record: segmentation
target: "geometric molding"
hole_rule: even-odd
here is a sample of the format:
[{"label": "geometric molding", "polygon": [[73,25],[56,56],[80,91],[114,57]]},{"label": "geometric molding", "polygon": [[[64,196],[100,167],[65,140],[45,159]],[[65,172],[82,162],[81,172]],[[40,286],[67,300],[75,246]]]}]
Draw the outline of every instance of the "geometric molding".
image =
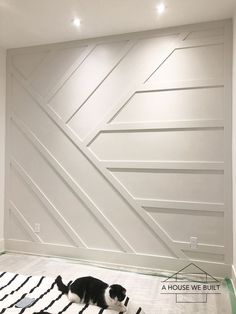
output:
[{"label": "geometric molding", "polygon": [[223,77],[223,62],[224,46],[219,39],[219,44],[211,45],[204,45],[191,48],[181,49],[176,49],[170,57],[162,66],[162,67],[151,76],[146,82],[150,83],[154,83],[160,81],[168,81],[179,80],[179,81],[195,79],[208,78],[214,77],[219,78]]},{"label": "geometric molding", "polygon": [[[62,117],[66,124],[72,119],[83,106],[99,88],[105,80],[115,69],[132,48],[135,42],[131,41],[120,41],[115,43],[92,45],[86,57],[80,65],[68,78],[63,80],[63,84],[61,84],[61,88],[54,96],[50,98],[49,103],[50,108],[55,111],[58,115]],[[99,70],[94,73],[92,81],[89,74],[93,69],[96,64],[96,58],[99,58]],[[107,51],[112,48],[112,54],[110,51],[109,59],[107,59]]]},{"label": "geometric molding", "polygon": [[[213,78],[213,79],[202,80],[161,82],[149,84],[140,84],[136,86],[131,88],[126,95],[121,98],[113,108],[109,111],[101,122],[83,139],[83,143],[87,146],[89,146],[99,134],[102,130],[107,131],[110,129],[115,130],[120,128],[121,129],[127,127],[127,129],[135,130],[141,128],[150,130],[150,124],[152,129],[162,129],[160,128],[172,129],[191,128],[192,125],[198,128],[205,127],[208,125],[204,120],[174,121],[162,121],[150,123],[113,123],[113,121],[122,109],[126,106],[136,93],[154,92],[170,90],[194,89],[199,88],[220,88],[224,87],[224,79],[217,79]],[[209,120],[209,126],[216,127],[223,127],[223,124],[221,120]]]},{"label": "geometric molding", "polygon": [[14,123],[18,128],[29,140],[35,148],[39,151],[42,156],[45,156],[46,160],[51,164],[54,170],[58,173],[71,189],[79,198],[81,200],[85,203],[87,207],[95,218],[101,223],[108,233],[114,240],[119,246],[121,249],[127,252],[135,252],[131,246],[115,227],[109,220],[102,212],[94,203],[88,195],[81,188],[75,180],[71,176],[53,156],[43,144],[39,140],[32,131],[28,129],[24,122],[19,119],[15,114],[12,114],[11,118]]},{"label": "geometric molding", "polygon": [[[161,239],[169,249],[171,251],[180,258],[185,258],[185,254],[174,245],[172,240],[164,230],[152,219],[145,213],[142,207],[139,207],[131,196],[109,172],[106,168],[102,167],[91,151],[87,149],[75,134],[69,127],[65,125],[63,121],[49,108],[45,102],[40,96],[35,94],[30,87],[28,83],[19,78],[18,74],[12,69],[13,74],[17,79],[21,81],[21,84],[31,96],[35,99],[37,99],[37,103],[40,107],[52,120],[55,124],[75,145],[88,159],[99,171],[106,180],[112,185],[114,189],[118,191],[122,196],[131,206],[135,211],[140,218],[149,228],[155,234],[157,238]],[[36,144],[36,147],[40,147],[40,151],[46,153],[45,148],[41,146],[41,145],[35,135],[28,131],[26,126],[14,115],[12,115],[12,119],[16,125],[19,125],[20,130],[22,130],[25,135],[30,138],[30,141]],[[135,250],[127,242],[121,234],[119,234],[119,237],[114,237],[114,239],[119,240],[119,244],[122,245],[124,250],[128,252]],[[53,167],[58,170],[61,170],[62,167],[58,168],[58,163],[54,161]],[[76,193],[79,192],[77,183],[76,185]],[[47,152],[47,156],[51,159],[49,151]],[[84,198],[84,193],[78,193]],[[102,220],[102,224],[104,225],[105,220]],[[63,178],[65,175],[63,170],[63,172]],[[66,175],[66,178],[71,178]],[[114,231],[114,225],[113,227],[113,233]],[[96,213],[98,209],[94,212]],[[74,180],[73,185],[74,187]]]},{"label": "geometric molding", "polygon": [[64,231],[72,241],[74,245],[78,246],[79,247],[87,247],[83,240],[80,237],[72,227],[66,220],[62,215],[51,202],[47,197],[40,189],[30,176],[26,173],[25,169],[13,158],[11,158],[11,164],[14,168],[19,174],[24,181],[35,194],[49,212],[53,215],[54,219],[56,219],[57,223],[61,226]]},{"label": "geometric molding", "polygon": [[[221,215],[208,215],[205,213],[192,214],[192,212],[178,213],[168,212],[164,211],[158,212],[149,212],[150,216],[155,220],[168,232],[175,242],[187,243],[186,247],[181,248],[187,251],[197,252],[197,249],[191,249],[190,245],[191,237],[197,237],[197,242],[201,244],[205,245],[205,247],[210,246],[224,247],[224,217]],[[200,253],[200,248],[197,244],[197,248]],[[209,253],[215,253],[214,251],[212,252],[209,251]],[[218,254],[222,254],[222,250],[221,252]]]},{"label": "geometric molding", "polygon": [[223,87],[200,87],[188,88],[182,83],[184,88],[175,88],[172,86],[164,90],[150,90],[143,92],[136,92],[127,104],[121,108],[110,122],[111,124],[130,123],[138,123],[169,122],[190,121],[194,122],[199,121],[205,121],[218,120],[222,119],[223,109],[223,101],[224,91]]},{"label": "geometric molding", "polygon": [[[224,128],[215,128],[185,129],[166,129],[158,131],[140,130],[98,132],[100,133],[92,143],[90,140],[90,149],[99,161],[113,160],[118,161],[129,161],[133,160],[142,161],[168,161],[199,162],[222,162],[224,159],[224,150],[223,146],[224,140]],[[194,144],[198,142],[198,146]]]},{"label": "geometric molding", "polygon": [[[172,65],[177,65],[177,69],[173,67],[174,71],[169,72],[168,75],[171,81],[175,80],[175,74],[177,78],[178,76],[179,81],[183,81],[185,79],[190,79],[190,77],[180,76],[181,74],[185,73],[184,70],[188,73],[186,67],[182,67],[181,71],[179,71],[178,65],[180,68],[182,64],[189,65],[182,62],[180,66],[179,59],[182,61],[180,58],[177,58],[176,55],[178,56],[185,52],[185,60],[189,61],[188,54],[192,53],[194,55],[192,56],[193,60],[192,61],[198,60],[201,58],[203,64],[208,61],[207,54],[207,50],[215,49],[216,46],[221,47],[221,53],[224,41],[224,36],[219,36],[212,38],[205,38],[189,40],[189,41],[184,40],[186,37],[186,33],[181,33],[181,39],[178,44],[172,52],[168,56],[164,61],[145,81],[146,84],[150,79],[152,83],[156,79],[156,75],[159,80],[159,72],[165,73],[166,69]],[[194,69],[195,65],[198,70],[199,66],[198,62],[193,62],[192,66],[188,67]],[[196,54],[196,50],[197,51],[201,50],[205,51],[202,55]],[[202,67],[203,72],[206,69],[210,70],[206,67]],[[213,62],[210,66],[215,70]],[[176,64],[172,60],[176,58]],[[210,78],[214,75],[209,75]],[[218,57],[221,57],[220,52],[219,55]],[[194,79],[198,79],[197,77]]]},{"label": "geometric molding", "polygon": [[[178,269],[193,261],[214,275],[225,276],[229,271],[232,257],[231,242],[231,165],[230,156],[231,128],[231,73],[230,21],[221,21],[154,31],[66,43],[9,51],[8,109],[7,182],[7,202],[13,201],[23,209],[32,225],[31,208],[35,209],[40,221],[45,221],[47,214],[54,218],[56,223],[52,230],[59,226],[64,235],[72,241],[64,244],[44,231],[52,225],[47,223],[41,234],[46,243],[28,241],[28,234],[33,234],[30,228],[24,235],[18,224],[29,226],[17,208],[15,216],[6,214],[11,239],[6,241],[7,250],[72,257],[104,263],[113,263],[143,267],[167,269]],[[196,235],[199,242],[196,249],[190,249],[189,238]],[[12,76],[18,81],[22,90],[14,88]],[[86,233],[90,226],[94,229],[93,238]],[[77,225],[76,218],[80,218],[81,228]],[[105,241],[104,246],[100,247],[100,238]],[[45,53],[46,57],[39,55]]]},{"label": "geometric molding", "polygon": [[[102,83],[100,90],[90,98],[76,116],[71,120],[69,125],[79,137],[79,138],[84,139],[104,117],[111,107],[116,106],[115,103],[120,97],[128,92],[129,93],[130,86],[133,86],[132,89],[133,94],[137,90],[137,86],[143,85],[143,83],[151,73],[161,66],[164,61],[168,58],[183,40],[185,34],[178,34],[168,34],[167,38],[159,37],[151,37],[140,39],[123,62],[120,63],[118,70],[113,73],[103,85]],[[128,70],[122,80],[122,73],[128,69]],[[97,112],[94,116],[93,112]]]}]

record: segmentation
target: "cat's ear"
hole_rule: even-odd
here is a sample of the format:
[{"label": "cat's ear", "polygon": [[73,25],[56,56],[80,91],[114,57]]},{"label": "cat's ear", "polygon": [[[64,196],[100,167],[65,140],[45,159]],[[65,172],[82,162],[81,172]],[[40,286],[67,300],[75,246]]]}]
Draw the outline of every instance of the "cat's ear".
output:
[{"label": "cat's ear", "polygon": [[109,288],[113,289],[117,286],[114,284],[109,286],[111,287]]}]

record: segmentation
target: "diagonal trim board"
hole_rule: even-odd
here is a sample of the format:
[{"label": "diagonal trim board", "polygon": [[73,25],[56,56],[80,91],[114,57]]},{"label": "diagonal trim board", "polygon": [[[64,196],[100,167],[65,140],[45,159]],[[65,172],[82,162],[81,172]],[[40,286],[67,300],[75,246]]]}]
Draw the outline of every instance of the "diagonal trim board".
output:
[{"label": "diagonal trim board", "polygon": [[[63,76],[63,77],[56,85],[52,90],[51,89],[47,98],[49,102],[50,100],[58,91],[68,79],[84,62],[89,56],[95,48],[95,45],[90,45],[86,47],[84,52],[78,59],[66,72]],[[51,52],[52,54],[55,53],[55,49],[54,48]],[[83,45],[80,47],[84,47]]]},{"label": "diagonal trim board", "polygon": [[46,157],[47,161],[50,163],[53,168],[62,178],[66,183],[76,194],[87,206],[93,216],[99,221],[114,240],[124,251],[129,252],[135,252],[133,248],[128,243],[115,227],[109,220],[101,211],[91,199],[81,188],[78,184],[62,166],[52,155],[47,149],[39,140],[16,115],[12,115],[12,120],[23,134],[27,137],[40,153],[42,156]]},{"label": "diagonal trim board", "polygon": [[44,243],[38,234],[36,234],[31,226],[24,216],[23,216],[21,212],[16,206],[13,202],[14,201],[9,201],[11,212],[17,217],[21,224],[24,229],[27,233],[35,242]]},{"label": "diagonal trim board", "polygon": [[119,57],[118,56],[118,61],[116,61],[112,67],[104,77],[99,83],[96,87],[88,96],[83,102],[67,120],[66,119],[66,124],[68,124],[73,118],[81,108],[90,98],[96,91],[106,79],[114,70],[121,62],[126,56],[129,52],[135,45],[137,41],[138,40],[130,40],[125,46],[122,50]]},{"label": "diagonal trim board", "polygon": [[[131,87],[129,91],[126,95],[122,96],[121,98],[102,121],[98,124],[90,134],[85,138],[84,143],[88,146],[94,139],[103,128],[107,128],[107,123],[111,122],[115,115],[120,111],[122,107],[124,107],[133,96],[137,92],[150,90],[150,86],[149,88],[144,85],[149,79],[175,51],[184,47],[186,48],[195,47],[199,47],[199,41],[197,40],[192,41],[189,43],[183,44],[184,40],[186,37],[186,32],[184,32],[179,35],[178,39],[174,40],[172,45],[167,53],[163,55],[163,59],[156,68],[150,75],[148,78],[143,78],[143,82],[137,85]],[[221,85],[224,83],[213,80],[213,85],[216,86]],[[207,43],[210,45],[216,44],[214,40]],[[154,89],[158,90],[161,88],[155,85]],[[192,82],[198,84],[202,82]],[[222,43],[222,38],[220,38],[220,42]],[[187,83],[191,85],[191,82]],[[146,85],[148,86],[151,84]]]},{"label": "diagonal trim board", "polygon": [[[190,32],[181,32],[177,41],[176,47],[173,48],[164,60],[155,70],[149,77],[153,75],[158,68],[170,57],[175,50],[193,47],[196,47],[209,46],[221,44],[223,41],[223,37],[221,36],[217,36],[216,38],[210,39],[207,38],[203,40],[198,40],[198,39],[186,42],[184,40]],[[66,123],[69,123],[70,121],[81,108],[93,94],[102,83],[105,79],[116,67],[123,60],[130,50],[134,47],[137,40],[133,40],[135,41],[131,41],[127,44],[127,48],[124,48],[125,55],[124,53],[123,57],[121,53],[121,58],[118,62],[111,70],[108,74],[94,90],[89,96],[77,109],[72,115],[72,116],[67,119]]]},{"label": "diagonal trim board", "polygon": [[13,158],[11,160],[11,164],[14,168],[19,174],[23,180],[35,194],[39,199],[48,211],[52,213],[54,217],[72,241],[76,246],[81,247],[88,248],[86,244],[76,232],[63,216],[41,190],[33,180],[27,173],[23,167]]},{"label": "diagonal trim board", "polygon": [[[64,123],[46,104],[42,97],[35,92],[31,90],[29,83],[19,78],[17,72],[12,69],[14,76],[30,95],[35,99],[37,103],[41,108],[48,116],[63,132],[74,144],[86,157],[99,171],[107,181],[111,183],[114,188],[118,191],[122,198],[130,204],[133,209],[143,221],[144,221],[148,228],[152,230],[157,237],[161,239],[176,256],[180,258],[186,258],[185,254],[178,248],[175,245],[173,241],[170,237],[161,226],[150,217],[146,213],[143,208],[137,205],[135,201],[129,193],[110,173],[106,168],[102,167],[97,159],[90,150],[88,150],[70,128],[64,124]],[[80,196],[83,200],[86,196],[85,193],[80,193]],[[76,187],[77,192],[75,193],[81,192],[76,183],[77,189]],[[68,181],[74,180],[68,176]],[[119,238],[123,237],[119,233]],[[58,162],[55,159],[57,165],[58,168]],[[96,213],[98,212],[96,209]],[[93,204],[90,205],[94,206]]]},{"label": "diagonal trim board", "polygon": [[213,39],[207,39],[206,37],[205,41],[201,39],[200,40],[196,39],[189,41],[185,41],[186,37],[186,34],[190,34],[187,32],[183,33],[181,33],[179,37],[180,40],[178,42],[175,48],[166,58],[155,70],[155,71],[151,73],[151,75],[143,82],[146,83],[161,66],[174,52],[175,51],[180,49],[193,48],[199,47],[216,45],[221,44],[224,42],[224,37],[222,36],[217,37]]}]

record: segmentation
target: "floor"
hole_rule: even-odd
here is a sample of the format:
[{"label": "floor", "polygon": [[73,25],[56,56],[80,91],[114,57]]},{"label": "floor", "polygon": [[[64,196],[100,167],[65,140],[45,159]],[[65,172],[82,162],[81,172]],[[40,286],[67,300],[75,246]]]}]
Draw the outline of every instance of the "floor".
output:
[{"label": "floor", "polygon": [[119,283],[126,287],[129,295],[133,302],[141,305],[146,314],[220,314],[232,314],[230,300],[227,288],[225,282],[221,283],[221,295],[209,295],[207,303],[176,303],[174,295],[166,295],[160,294],[161,281],[163,280],[163,277],[153,276],[118,270],[114,270],[81,263],[81,262],[67,259],[43,257],[28,255],[7,253],[0,256],[0,271],[5,271],[28,275],[43,275],[51,277],[56,277],[59,273],[65,280],[69,280],[84,276],[89,275],[99,278],[110,284],[115,283]]}]

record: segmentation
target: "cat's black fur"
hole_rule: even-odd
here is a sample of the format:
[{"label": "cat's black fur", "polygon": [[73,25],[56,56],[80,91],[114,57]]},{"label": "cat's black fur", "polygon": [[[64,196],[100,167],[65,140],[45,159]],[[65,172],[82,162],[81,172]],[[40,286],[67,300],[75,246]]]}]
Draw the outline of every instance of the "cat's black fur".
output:
[{"label": "cat's black fur", "polygon": [[125,298],[126,294],[126,290],[120,285],[115,284],[110,286],[106,283],[96,278],[90,276],[88,277],[82,277],[77,279],[70,284],[66,286],[62,281],[61,275],[56,278],[56,283],[60,291],[68,295],[69,299],[72,294],[77,296],[81,303],[90,304],[94,304],[104,309],[117,307],[118,312],[122,306],[121,303]]}]

